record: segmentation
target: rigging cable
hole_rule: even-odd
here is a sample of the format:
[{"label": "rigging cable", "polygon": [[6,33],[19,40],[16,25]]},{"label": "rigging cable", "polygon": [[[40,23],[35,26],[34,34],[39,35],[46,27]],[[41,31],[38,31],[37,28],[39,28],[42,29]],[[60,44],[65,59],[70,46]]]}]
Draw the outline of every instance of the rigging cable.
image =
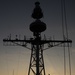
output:
[{"label": "rigging cable", "polygon": [[[65,31],[64,26],[64,18],[63,5],[63,0],[61,0],[61,9],[62,21],[62,28],[63,40],[65,40],[65,34],[64,29]],[[66,64],[65,51],[65,42],[63,46],[64,52],[64,75],[66,75]]]},{"label": "rigging cable", "polygon": [[71,57],[69,45],[68,43],[68,50],[69,62],[69,67],[70,75],[71,75]]},{"label": "rigging cable", "polygon": [[68,40],[68,33],[67,22],[66,11],[65,0],[62,1],[64,1],[63,5],[64,11],[64,17],[65,25],[66,37]]},{"label": "rigging cable", "polygon": [[[65,8],[65,0],[61,0],[62,4],[61,6],[62,6],[62,29],[63,29],[63,37],[65,39],[65,36],[66,36],[66,38],[68,39],[68,28],[67,28],[66,8]],[[71,55],[70,55],[69,43],[66,44],[68,45],[68,57],[69,57],[69,72],[70,72],[70,75],[71,75]],[[65,69],[64,71],[65,71],[64,75],[65,75],[66,71],[65,70],[66,70],[66,67],[65,66],[66,66],[66,62],[65,62],[65,44],[64,44],[64,69]],[[63,2],[62,1],[63,1]],[[63,24],[64,23],[64,24]],[[65,31],[65,32],[64,31]],[[65,34],[64,33],[65,33]]]},{"label": "rigging cable", "polygon": [[[67,24],[66,11],[65,4],[65,0],[64,1],[64,10],[65,22],[66,32],[66,36],[68,40],[68,31]],[[71,57],[70,53],[69,42],[68,45],[68,50],[69,62],[69,69],[70,75],[71,75]]]}]

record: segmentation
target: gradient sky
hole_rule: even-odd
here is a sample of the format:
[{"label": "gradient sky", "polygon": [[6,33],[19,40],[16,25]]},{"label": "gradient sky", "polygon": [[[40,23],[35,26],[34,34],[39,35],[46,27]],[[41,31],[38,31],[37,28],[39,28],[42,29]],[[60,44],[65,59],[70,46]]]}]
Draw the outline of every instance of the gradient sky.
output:
[{"label": "gradient sky", "polygon": [[[32,32],[30,32],[29,27],[30,23],[34,21],[33,17],[32,19],[31,16],[32,12],[35,6],[34,4],[36,0],[0,0],[0,75],[13,75],[13,69],[14,71],[14,75],[27,75],[29,65],[30,57],[30,51],[28,49],[17,46],[13,47],[9,46],[3,46],[3,38],[6,38],[11,32],[12,38],[16,38],[15,37],[16,34],[21,35],[21,38],[23,38],[23,35],[26,35],[27,37],[28,38],[32,36]],[[44,16],[44,18],[42,18],[42,22],[43,20],[47,25],[47,29],[46,31],[42,33],[42,35],[46,34],[47,38],[55,36],[54,37],[57,39],[62,39],[61,16],[61,5],[60,0],[37,0],[41,3],[40,5],[42,9]],[[50,73],[52,75],[63,75],[63,48],[56,47],[51,49],[44,51],[44,58],[45,62],[46,74],[47,75]],[[73,40],[72,46],[70,50],[71,50],[71,63],[72,71],[72,75],[75,75],[75,0],[66,0],[66,8],[68,29],[69,34],[69,38]],[[66,48],[66,54],[67,70],[67,75],[69,75],[68,62],[68,53]]]}]

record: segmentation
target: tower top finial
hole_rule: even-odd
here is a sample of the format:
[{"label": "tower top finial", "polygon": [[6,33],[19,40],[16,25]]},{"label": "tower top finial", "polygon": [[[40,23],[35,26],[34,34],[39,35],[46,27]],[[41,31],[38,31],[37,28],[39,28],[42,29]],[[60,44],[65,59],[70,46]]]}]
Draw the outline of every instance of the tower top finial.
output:
[{"label": "tower top finial", "polygon": [[39,19],[43,17],[42,9],[40,7],[40,2],[38,1],[36,2],[35,3],[35,7],[32,14],[32,18],[37,19]]},{"label": "tower top finial", "polygon": [[40,5],[40,2],[38,1],[34,3],[36,4],[34,5]]}]

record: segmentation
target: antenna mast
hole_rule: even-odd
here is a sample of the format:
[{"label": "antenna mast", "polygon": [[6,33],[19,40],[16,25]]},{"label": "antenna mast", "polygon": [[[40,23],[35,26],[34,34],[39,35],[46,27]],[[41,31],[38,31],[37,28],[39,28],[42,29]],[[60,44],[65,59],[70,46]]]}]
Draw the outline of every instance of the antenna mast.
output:
[{"label": "antenna mast", "polygon": [[[57,46],[62,45],[63,46],[65,42],[66,45],[72,43],[72,41],[68,39],[61,40],[57,40],[53,39],[54,40],[50,39],[51,40],[47,39],[42,40],[41,37],[41,33],[46,30],[46,24],[40,20],[43,16],[42,9],[40,8],[40,4],[37,0],[37,2],[35,2],[35,7],[32,14],[32,18],[36,19],[35,20],[35,21],[31,23],[29,28],[31,32],[32,30],[33,34],[33,38],[31,38],[27,40],[25,36],[24,35],[24,39],[21,39],[23,40],[16,38],[18,39],[10,39],[12,38],[3,39],[3,41],[5,44],[6,45],[14,45],[11,43],[15,43],[13,44],[17,45],[30,49],[31,51],[31,55],[29,67],[28,75],[32,75],[30,74],[35,75],[46,75],[45,70],[44,62],[43,53],[44,50],[47,49]],[[48,44],[48,47],[46,48],[44,48],[45,43],[46,44]],[[32,45],[31,46],[30,48],[28,47],[28,43]]]}]

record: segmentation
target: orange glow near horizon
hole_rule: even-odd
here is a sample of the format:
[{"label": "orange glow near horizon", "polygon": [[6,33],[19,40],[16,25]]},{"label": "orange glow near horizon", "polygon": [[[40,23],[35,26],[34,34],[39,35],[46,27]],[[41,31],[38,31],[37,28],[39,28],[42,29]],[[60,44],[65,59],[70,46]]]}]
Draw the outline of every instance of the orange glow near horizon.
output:
[{"label": "orange glow near horizon", "polygon": [[[11,55],[11,50],[7,50],[9,51],[4,55],[3,54],[0,58],[1,59],[0,66],[0,74],[3,75],[13,75],[13,71],[14,71],[14,75],[27,75],[28,73],[30,58],[30,51],[26,51],[22,50],[23,49],[19,47],[18,49],[17,47],[18,51],[16,53],[16,48],[12,54]],[[44,63],[45,67],[46,75],[50,74],[51,75],[64,75],[63,58],[63,54],[60,54],[61,51],[64,52],[61,50],[60,49],[56,51],[60,52],[58,53],[54,52],[52,48],[52,50],[45,52],[44,53],[44,59],[45,65]],[[67,68],[66,73],[68,75],[69,75],[68,58],[67,60],[67,65],[66,70]],[[75,75],[75,74],[73,74],[75,69],[75,68],[72,64],[72,75],[74,75]],[[73,61],[72,63],[74,64]]]}]

